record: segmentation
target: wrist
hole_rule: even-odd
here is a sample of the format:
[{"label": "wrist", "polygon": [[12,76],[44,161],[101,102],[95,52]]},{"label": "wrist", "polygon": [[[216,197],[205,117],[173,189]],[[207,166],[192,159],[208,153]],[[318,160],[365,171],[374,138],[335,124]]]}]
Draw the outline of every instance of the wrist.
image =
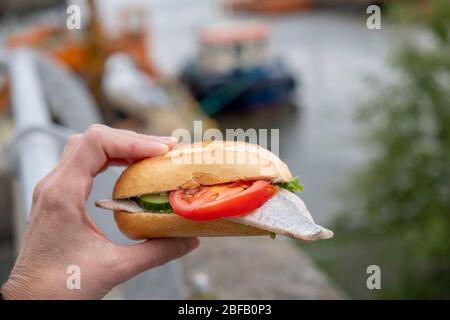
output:
[{"label": "wrist", "polygon": [[4,300],[30,300],[37,299],[38,295],[35,288],[27,284],[23,281],[19,281],[11,278],[0,288],[1,294]]}]

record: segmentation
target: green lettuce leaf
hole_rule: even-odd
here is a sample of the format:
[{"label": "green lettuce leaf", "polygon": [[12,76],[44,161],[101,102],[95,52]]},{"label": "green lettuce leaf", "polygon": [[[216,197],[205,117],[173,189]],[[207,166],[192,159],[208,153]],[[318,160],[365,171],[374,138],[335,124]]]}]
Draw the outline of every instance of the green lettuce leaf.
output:
[{"label": "green lettuce leaf", "polygon": [[277,185],[291,192],[296,192],[294,191],[301,192],[302,192],[304,188],[304,187],[300,182],[298,177],[295,177],[292,181],[283,183],[280,183]]}]

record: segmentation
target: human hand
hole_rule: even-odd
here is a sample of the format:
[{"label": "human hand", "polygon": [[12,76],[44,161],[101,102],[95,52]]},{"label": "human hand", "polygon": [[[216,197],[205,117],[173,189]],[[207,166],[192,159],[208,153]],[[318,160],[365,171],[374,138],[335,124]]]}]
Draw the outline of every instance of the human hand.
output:
[{"label": "human hand", "polygon": [[[70,138],[64,150],[59,163],[35,188],[28,225],[19,255],[9,279],[2,288],[2,293],[5,299],[94,299],[102,297],[117,285],[148,269],[152,268],[184,255],[198,246],[198,238],[179,239],[153,239],[138,244],[126,246],[116,245],[109,241],[95,225],[86,208],[86,201],[92,188],[94,176],[113,164],[128,164],[142,158],[162,155],[175,146],[176,141],[169,137],[160,137],[141,135],[130,131],[114,129],[100,125],[92,125],[83,135],[75,135]],[[66,287],[67,269],[71,265],[78,265],[81,271],[81,289],[71,290]]]}]

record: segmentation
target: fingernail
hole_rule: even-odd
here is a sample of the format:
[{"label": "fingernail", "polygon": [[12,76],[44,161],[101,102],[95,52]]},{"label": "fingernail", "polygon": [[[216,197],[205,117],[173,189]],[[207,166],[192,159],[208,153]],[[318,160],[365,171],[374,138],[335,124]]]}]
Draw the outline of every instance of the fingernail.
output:
[{"label": "fingernail", "polygon": [[169,151],[169,147],[165,144],[161,143],[156,143],[156,145],[159,150],[158,150],[160,154],[164,154],[168,152]]},{"label": "fingernail", "polygon": [[192,250],[196,248],[199,244],[199,239],[197,238],[190,238],[188,242],[187,243],[187,248],[190,250]]}]

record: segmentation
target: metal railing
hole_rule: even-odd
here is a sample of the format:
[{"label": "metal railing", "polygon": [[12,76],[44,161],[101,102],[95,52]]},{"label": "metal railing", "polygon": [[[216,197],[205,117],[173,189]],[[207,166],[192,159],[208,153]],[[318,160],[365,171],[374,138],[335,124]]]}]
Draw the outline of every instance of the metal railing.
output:
[{"label": "metal railing", "polygon": [[[10,68],[13,114],[16,131],[19,135],[24,131],[32,127],[49,127],[51,124],[51,118],[46,105],[45,99],[39,85],[39,78],[36,70],[32,52],[23,49],[16,52],[11,56],[9,64]],[[17,164],[18,172],[20,176],[24,205],[24,210],[23,214],[26,222],[28,213],[31,207],[31,201],[34,188],[38,181],[49,172],[57,164],[59,157],[58,147],[57,143],[53,138],[42,132],[34,132],[28,131],[31,133],[21,138],[19,144],[13,146],[14,150],[13,155],[14,159],[13,163]]]}]

